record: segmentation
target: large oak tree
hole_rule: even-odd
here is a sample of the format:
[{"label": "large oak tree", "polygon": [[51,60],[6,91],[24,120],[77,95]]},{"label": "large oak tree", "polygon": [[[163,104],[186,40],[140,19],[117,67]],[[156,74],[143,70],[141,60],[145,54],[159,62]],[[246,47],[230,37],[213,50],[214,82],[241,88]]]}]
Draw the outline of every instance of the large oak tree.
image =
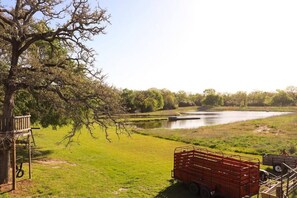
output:
[{"label": "large oak tree", "polygon": [[[104,82],[104,76],[101,72],[94,69],[94,51],[84,43],[94,36],[104,33],[109,17],[105,11],[98,6],[90,5],[88,0],[73,0],[69,1],[55,0],[14,0],[6,4],[0,1],[0,77],[3,99],[2,104],[2,117],[7,118],[13,118],[16,94],[20,92],[33,98],[36,104],[44,104],[40,109],[47,109],[46,115],[43,121],[49,124],[71,123],[73,128],[68,137],[70,137],[84,125],[92,132],[91,126],[96,123],[107,129],[110,123],[114,123],[113,114],[118,113],[121,108],[116,91]],[[10,147],[9,142],[2,138],[0,153],[0,184],[8,182]]]}]

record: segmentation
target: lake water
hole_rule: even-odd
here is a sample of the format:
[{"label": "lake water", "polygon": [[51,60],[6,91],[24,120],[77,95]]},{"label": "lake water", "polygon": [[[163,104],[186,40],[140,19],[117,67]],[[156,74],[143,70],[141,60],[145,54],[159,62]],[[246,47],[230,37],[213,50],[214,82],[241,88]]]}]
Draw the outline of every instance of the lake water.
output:
[{"label": "lake water", "polygon": [[181,116],[195,117],[199,117],[200,119],[169,121],[165,120],[161,121],[153,121],[136,123],[135,126],[142,128],[167,128],[174,129],[193,128],[197,128],[203,126],[223,124],[241,121],[256,119],[265,118],[279,115],[288,114],[288,112],[276,112],[256,111],[222,111],[218,112],[189,112]]}]

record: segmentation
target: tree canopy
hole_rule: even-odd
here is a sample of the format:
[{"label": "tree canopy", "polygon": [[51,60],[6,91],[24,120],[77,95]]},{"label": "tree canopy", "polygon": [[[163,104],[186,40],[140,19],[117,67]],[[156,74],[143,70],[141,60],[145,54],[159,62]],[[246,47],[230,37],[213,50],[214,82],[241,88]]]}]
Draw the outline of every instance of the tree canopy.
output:
[{"label": "tree canopy", "polygon": [[[15,105],[15,99],[26,98],[31,98],[30,102],[34,101],[35,108],[28,109],[28,113],[33,113],[29,111],[35,110],[43,125],[53,124],[54,125],[71,122],[73,125],[73,132],[83,125],[89,125],[95,122],[106,128],[108,124],[107,120],[113,120],[111,115],[119,112],[121,108],[118,93],[114,88],[107,85],[104,80],[104,76],[100,70],[96,70],[94,66],[95,56],[95,52],[85,44],[87,41],[100,34],[104,34],[104,30],[109,21],[109,17],[104,10],[98,7],[91,7],[87,0],[75,0],[71,1],[51,0],[16,0],[13,7],[6,7],[0,3],[0,49],[1,67],[0,80],[3,85],[3,99],[2,112],[5,117],[11,117],[17,110],[21,113],[25,113],[23,109],[14,109]],[[103,116],[109,119],[102,119]],[[51,118],[46,118],[51,114]],[[14,96],[19,93],[18,97]]]},{"label": "tree canopy", "polygon": [[214,89],[206,89],[204,92],[204,98],[203,98],[201,103],[205,106],[218,106],[223,105],[223,99],[221,95],[220,97],[219,93],[218,95]]},{"label": "tree canopy", "polygon": [[[73,128],[67,138],[72,137],[78,129],[85,125],[93,135],[92,125],[97,124],[106,130],[110,124],[117,123],[112,115],[122,112],[119,94],[117,90],[105,83],[105,77],[102,72],[94,67],[95,55],[94,50],[85,44],[94,37],[104,33],[104,29],[109,23],[109,15],[98,6],[90,5],[88,0],[16,0],[10,1],[8,6],[0,0],[0,73],[1,89],[0,93],[3,117],[9,119],[17,113],[32,113],[34,119],[38,120],[45,126],[51,124],[56,126],[71,123]],[[0,167],[0,184],[7,182],[8,175],[3,172],[8,171],[6,167]],[[0,153],[0,160],[9,163],[9,149]]]}]

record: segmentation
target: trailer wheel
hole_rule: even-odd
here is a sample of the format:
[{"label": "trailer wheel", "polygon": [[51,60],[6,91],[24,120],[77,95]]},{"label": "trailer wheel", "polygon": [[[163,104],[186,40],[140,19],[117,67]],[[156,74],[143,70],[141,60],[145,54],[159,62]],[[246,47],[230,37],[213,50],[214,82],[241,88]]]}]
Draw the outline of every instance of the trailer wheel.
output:
[{"label": "trailer wheel", "polygon": [[268,172],[264,170],[260,170],[260,181],[263,182],[267,181],[269,174]]},{"label": "trailer wheel", "polygon": [[281,173],[283,171],[282,168],[281,164],[274,164],[273,166],[273,170],[278,173]]},{"label": "trailer wheel", "polygon": [[200,191],[200,197],[203,198],[210,198],[211,197],[211,193],[209,189],[206,187],[205,186],[201,186]]},{"label": "trailer wheel", "polygon": [[195,195],[198,194],[200,189],[199,188],[198,184],[197,184],[193,182],[192,181],[189,185],[189,191],[193,194]]}]

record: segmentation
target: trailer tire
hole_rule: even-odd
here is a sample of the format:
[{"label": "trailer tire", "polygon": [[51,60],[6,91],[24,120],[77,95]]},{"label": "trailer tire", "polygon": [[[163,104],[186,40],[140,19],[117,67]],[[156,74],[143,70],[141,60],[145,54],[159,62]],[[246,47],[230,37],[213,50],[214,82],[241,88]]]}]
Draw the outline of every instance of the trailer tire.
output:
[{"label": "trailer tire", "polygon": [[193,182],[192,181],[189,185],[189,190],[192,194],[197,195],[198,194],[200,190],[199,185]]},{"label": "trailer tire", "polygon": [[210,198],[211,197],[211,193],[209,189],[206,187],[205,186],[201,186],[200,191],[200,197],[203,198]]},{"label": "trailer tire", "polygon": [[268,177],[269,177],[269,173],[268,172],[264,170],[260,170],[260,181],[263,182],[267,181]]},{"label": "trailer tire", "polygon": [[282,173],[283,170],[281,164],[274,164],[273,166],[273,170],[278,173]]}]

